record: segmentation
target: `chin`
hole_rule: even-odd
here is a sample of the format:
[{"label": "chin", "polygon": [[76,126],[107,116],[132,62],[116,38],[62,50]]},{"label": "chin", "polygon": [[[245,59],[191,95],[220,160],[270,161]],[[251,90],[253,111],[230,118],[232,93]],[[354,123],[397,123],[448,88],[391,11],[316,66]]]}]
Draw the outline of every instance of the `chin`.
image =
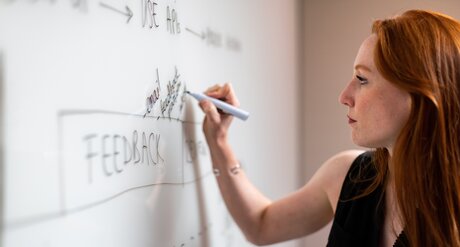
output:
[{"label": "chin", "polygon": [[383,143],[378,142],[363,138],[358,138],[353,136],[352,139],[353,143],[358,146],[365,148],[380,148],[385,146],[381,144]]}]

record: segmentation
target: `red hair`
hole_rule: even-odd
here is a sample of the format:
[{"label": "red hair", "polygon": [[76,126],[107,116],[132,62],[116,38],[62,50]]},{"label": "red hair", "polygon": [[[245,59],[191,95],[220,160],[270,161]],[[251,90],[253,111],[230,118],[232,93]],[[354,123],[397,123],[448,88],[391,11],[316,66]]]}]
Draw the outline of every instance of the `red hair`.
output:
[{"label": "red hair", "polygon": [[378,148],[375,154],[376,167],[378,172],[375,182],[368,188],[367,194],[380,185],[386,184],[389,160],[394,168],[395,189],[405,233],[411,246],[439,246],[460,247],[460,23],[448,16],[430,11],[412,10],[390,19],[378,20],[373,23],[372,31],[378,38],[374,53],[374,62],[384,78],[411,95],[412,105],[410,116],[398,137],[391,158],[385,148]]}]

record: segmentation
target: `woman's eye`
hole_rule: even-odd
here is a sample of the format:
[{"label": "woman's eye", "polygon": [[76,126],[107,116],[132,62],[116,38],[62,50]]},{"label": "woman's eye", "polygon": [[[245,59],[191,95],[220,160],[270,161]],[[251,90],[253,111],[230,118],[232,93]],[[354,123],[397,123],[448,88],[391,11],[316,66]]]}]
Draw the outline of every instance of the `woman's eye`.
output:
[{"label": "woman's eye", "polygon": [[367,84],[368,82],[369,81],[365,78],[361,76],[357,75],[356,76],[356,77],[359,81],[361,85]]}]

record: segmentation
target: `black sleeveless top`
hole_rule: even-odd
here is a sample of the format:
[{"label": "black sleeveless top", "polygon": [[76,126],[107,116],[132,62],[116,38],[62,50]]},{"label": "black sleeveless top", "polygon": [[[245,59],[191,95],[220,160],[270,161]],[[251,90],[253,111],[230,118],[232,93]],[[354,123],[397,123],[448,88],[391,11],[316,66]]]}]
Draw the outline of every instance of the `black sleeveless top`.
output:
[{"label": "black sleeveless top", "polygon": [[[364,197],[357,199],[352,199],[356,196],[361,194],[370,184],[377,173],[373,164],[371,152],[366,152],[357,157],[353,162],[345,178],[341,191],[332,227],[329,235],[327,247],[342,247],[351,246],[356,247],[360,246],[371,247],[380,247],[382,229],[384,220],[384,198],[383,186],[379,186],[376,190]],[[405,247],[409,246],[405,235],[403,231],[398,237],[393,247]]]}]

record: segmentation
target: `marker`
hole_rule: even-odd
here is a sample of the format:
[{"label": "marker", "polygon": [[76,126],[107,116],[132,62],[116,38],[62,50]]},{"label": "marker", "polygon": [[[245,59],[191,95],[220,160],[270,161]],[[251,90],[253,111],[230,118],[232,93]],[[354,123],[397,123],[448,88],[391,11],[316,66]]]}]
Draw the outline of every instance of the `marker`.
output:
[{"label": "marker", "polygon": [[235,107],[223,101],[208,96],[200,93],[193,93],[189,91],[185,91],[199,101],[205,99],[210,101],[218,108],[224,111],[225,112],[243,120],[247,120],[249,116],[249,113],[241,109]]}]

